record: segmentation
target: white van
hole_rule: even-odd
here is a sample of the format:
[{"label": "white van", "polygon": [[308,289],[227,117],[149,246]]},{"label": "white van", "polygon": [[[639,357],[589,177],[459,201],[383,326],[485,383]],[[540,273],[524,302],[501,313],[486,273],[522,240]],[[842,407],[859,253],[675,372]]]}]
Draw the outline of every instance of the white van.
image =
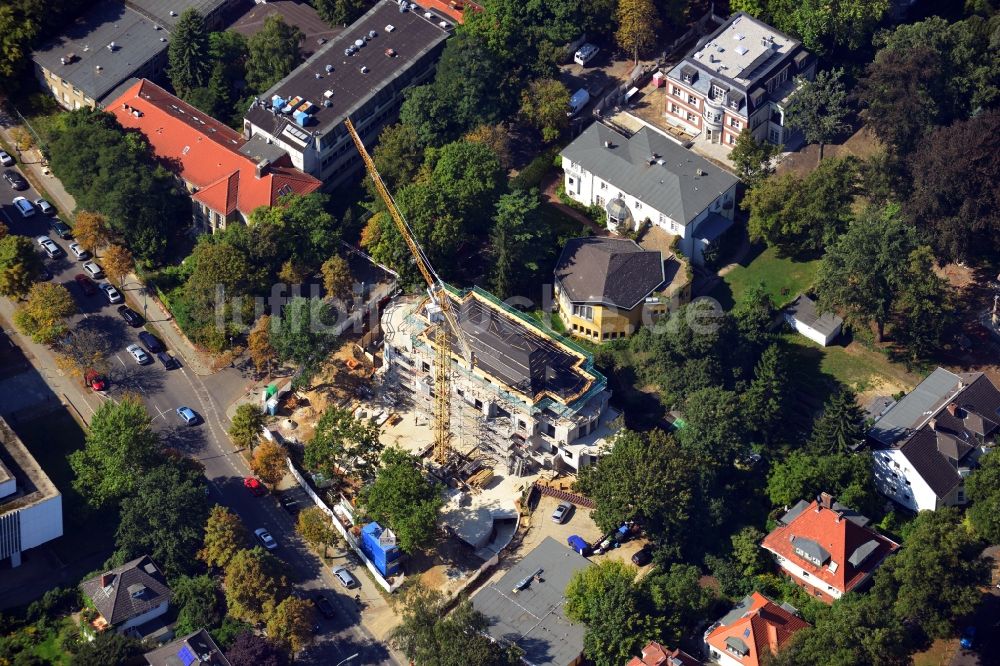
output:
[{"label": "white van", "polygon": [[590,96],[588,92],[585,88],[581,88],[572,94],[569,103],[569,110],[566,114],[571,117],[576,116],[586,105],[590,101]]},{"label": "white van", "polygon": [[587,43],[575,52],[574,58],[574,62],[581,66],[586,66],[588,62],[592,60],[596,56],[600,49],[595,45]]}]

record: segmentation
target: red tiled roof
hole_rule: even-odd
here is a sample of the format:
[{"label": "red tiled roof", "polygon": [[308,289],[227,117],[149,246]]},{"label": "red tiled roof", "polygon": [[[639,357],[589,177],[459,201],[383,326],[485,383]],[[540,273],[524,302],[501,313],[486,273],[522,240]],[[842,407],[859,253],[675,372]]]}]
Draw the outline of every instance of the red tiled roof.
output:
[{"label": "red tiled roof", "polygon": [[[805,621],[775,604],[761,594],[754,592],[750,598],[751,603],[747,611],[740,617],[727,625],[720,625],[709,633],[705,641],[715,649],[747,666],[759,666],[762,654],[768,651],[774,653],[791,638],[796,631],[809,626]],[[740,657],[727,649],[726,639],[738,639],[749,648],[747,655]]]},{"label": "red tiled roof", "polygon": [[633,657],[625,666],[701,666],[701,662],[680,649],[669,650],[657,642],[652,642],[642,649],[642,657]]},{"label": "red tiled roof", "polygon": [[450,0],[416,0],[418,5],[425,7],[427,9],[432,9],[447,16],[460,24],[464,23],[464,13],[472,11],[482,11],[482,7],[478,4],[469,0],[457,0],[463,9],[459,10],[452,7]]},{"label": "red tiled roof", "polygon": [[227,215],[237,210],[247,217],[256,207],[273,205],[282,193],[291,192],[305,194],[320,189],[322,182],[292,167],[286,158],[269,166],[266,173],[258,179],[256,172],[257,165],[252,159],[238,152],[247,141],[240,133],[212,118],[149,81],[142,79],[106,107],[125,129],[137,129],[144,134],[157,156],[177,164],[180,178],[198,189],[193,198],[216,211]]},{"label": "red tiled roof", "polygon": [[[847,518],[842,510],[823,507],[815,499],[786,526],[780,526],[765,537],[761,546],[788,560],[809,573],[810,577],[833,587],[843,593],[850,591],[859,584],[878,567],[886,556],[898,549],[899,545],[871,529],[862,526]],[[796,553],[796,549],[792,542],[792,538],[817,544],[830,555],[828,561],[818,565]],[[875,546],[866,546],[871,550],[858,566],[851,564],[850,558],[861,548],[870,542],[875,542]]]}]

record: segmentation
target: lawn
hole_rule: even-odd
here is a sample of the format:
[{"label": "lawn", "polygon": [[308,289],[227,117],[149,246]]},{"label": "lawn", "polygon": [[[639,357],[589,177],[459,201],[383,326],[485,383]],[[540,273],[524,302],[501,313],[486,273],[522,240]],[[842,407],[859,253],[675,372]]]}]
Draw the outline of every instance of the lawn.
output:
[{"label": "lawn", "polygon": [[820,260],[802,262],[778,256],[775,248],[768,248],[758,253],[751,252],[752,259],[748,265],[739,265],[724,275],[723,280],[711,293],[727,310],[740,300],[748,288],[758,283],[763,283],[765,289],[777,306],[782,306],[793,300],[798,293],[809,290],[815,280]]},{"label": "lawn", "polygon": [[955,639],[940,639],[935,641],[927,650],[914,654],[912,662],[914,666],[946,666],[951,663],[952,659],[958,650],[958,641]]}]

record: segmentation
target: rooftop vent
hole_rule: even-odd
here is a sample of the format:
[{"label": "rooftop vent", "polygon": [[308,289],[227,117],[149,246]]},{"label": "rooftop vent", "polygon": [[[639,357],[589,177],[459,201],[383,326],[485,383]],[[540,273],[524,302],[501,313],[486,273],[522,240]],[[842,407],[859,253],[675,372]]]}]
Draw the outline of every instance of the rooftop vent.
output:
[{"label": "rooftop vent", "polygon": [[325,70],[327,74],[331,73],[334,71],[334,67],[332,65],[328,64],[325,66]]},{"label": "rooftop vent", "polygon": [[323,103],[323,106],[327,108],[331,108],[333,105],[332,101],[330,99],[326,99]]},{"label": "rooftop vent", "polygon": [[160,42],[167,42],[167,39],[165,37],[161,37],[160,40]]},{"label": "rooftop vent", "polygon": [[363,39],[357,39],[354,43],[354,47],[360,48],[364,46],[365,44],[365,40]]},{"label": "rooftop vent", "polygon": [[334,95],[333,91],[331,90],[326,90],[323,94],[324,98],[329,99]]},{"label": "rooftop vent", "polygon": [[395,30],[395,26],[391,24],[387,24],[385,27],[385,32],[389,33],[393,32]]},{"label": "rooftop vent", "polygon": [[322,75],[318,72],[317,71],[314,75],[315,79],[322,79]]},{"label": "rooftop vent", "polygon": [[361,66],[360,70],[363,74],[367,74],[369,72],[369,68],[367,66],[363,65],[364,66]]},{"label": "rooftop vent", "polygon": [[435,18],[434,17],[434,15],[430,12],[428,11],[423,14],[424,18],[429,19]]},{"label": "rooftop vent", "polygon": [[368,38],[370,39],[374,39],[377,35],[376,31],[374,30],[370,30],[368,34]]},{"label": "rooftop vent", "polygon": [[172,10],[168,14],[172,17],[176,17],[177,15],[176,11]]},{"label": "rooftop vent", "polygon": [[741,33],[737,32],[733,35],[734,40],[739,41],[745,39],[745,35]]},{"label": "rooftop vent", "polygon": [[103,68],[101,65],[96,65],[95,68],[96,71],[100,72]]},{"label": "rooftop vent", "polygon": [[450,24],[445,21],[440,21],[438,25],[443,29],[448,29],[451,27]]},{"label": "rooftop vent", "polygon": [[397,54],[395,50],[391,48],[389,48],[385,50],[385,55],[388,57],[396,57]]},{"label": "rooftop vent", "polygon": [[696,171],[696,175],[699,176],[706,176],[708,172],[706,172],[700,168],[699,167]]},{"label": "rooftop vent", "polygon": [[153,29],[157,31],[161,29],[159,25],[158,24],[154,24],[153,27]]},{"label": "rooftop vent", "polygon": [[399,11],[402,15],[402,13],[406,13],[408,10],[406,5],[404,4],[400,4],[399,7]]},{"label": "rooftop vent", "polygon": [[109,43],[107,47],[109,51],[113,52],[117,50],[119,45],[115,44],[117,43],[113,41]]}]

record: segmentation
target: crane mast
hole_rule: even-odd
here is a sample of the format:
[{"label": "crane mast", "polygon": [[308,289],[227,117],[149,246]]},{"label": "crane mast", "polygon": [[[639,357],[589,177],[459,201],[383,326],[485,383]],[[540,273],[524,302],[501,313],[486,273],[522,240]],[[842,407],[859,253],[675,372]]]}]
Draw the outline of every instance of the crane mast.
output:
[{"label": "crane mast", "polygon": [[[417,242],[413,233],[380,176],[372,159],[349,118],[344,121],[348,131],[380,196],[385,204],[394,223],[407,245],[423,278],[427,284],[430,296],[440,308],[449,329],[460,347],[460,351],[467,362],[473,364],[473,355],[458,322],[443,282],[438,275],[423,250]],[[446,328],[439,324],[434,337],[436,349],[435,368],[434,431],[435,460],[440,464],[445,464],[449,456],[450,424],[450,398],[451,346]]]}]

